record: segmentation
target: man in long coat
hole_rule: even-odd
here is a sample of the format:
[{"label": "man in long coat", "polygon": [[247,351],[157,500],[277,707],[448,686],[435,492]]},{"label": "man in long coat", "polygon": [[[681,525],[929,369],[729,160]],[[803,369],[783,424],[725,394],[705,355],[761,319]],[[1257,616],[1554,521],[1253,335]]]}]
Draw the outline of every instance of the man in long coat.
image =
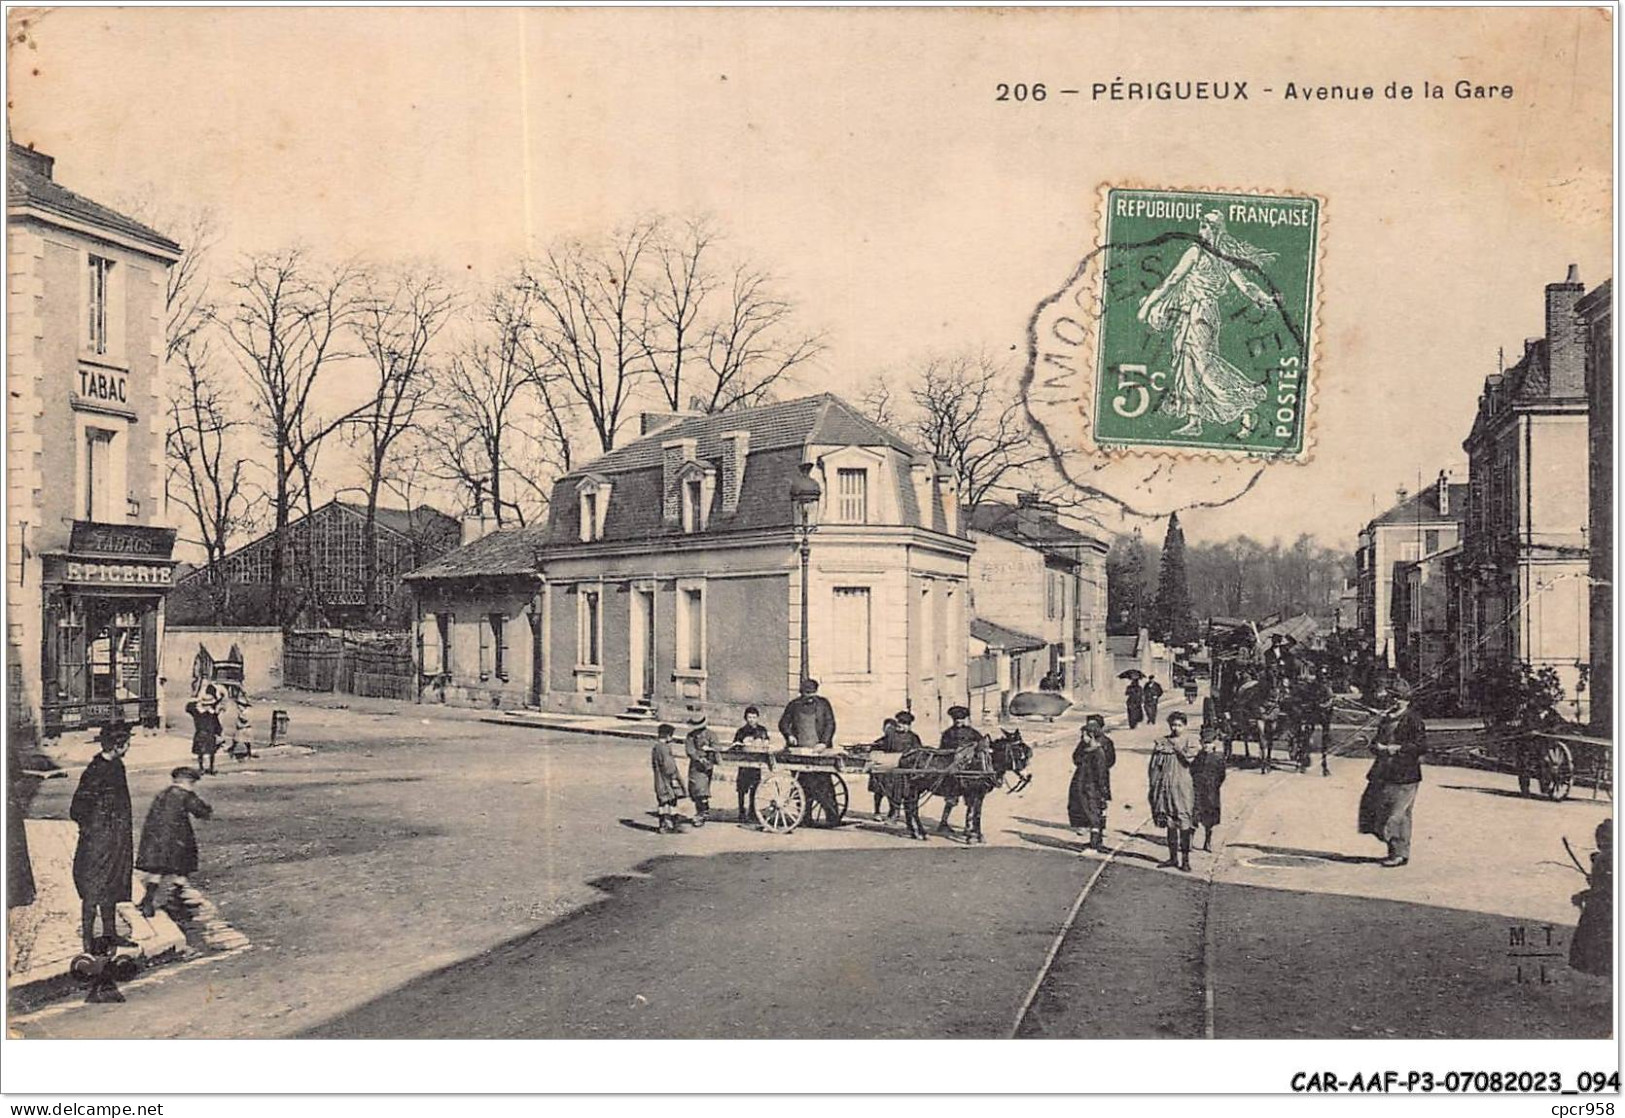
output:
[{"label": "man in long coat", "polygon": [[1068,810],[1070,825],[1080,832],[1086,827],[1090,832],[1091,848],[1102,851],[1107,809],[1111,798],[1110,771],[1117,759],[1114,744],[1104,730],[1104,717],[1098,714],[1089,714],[1071,759],[1075,767],[1069,791]]},{"label": "man in long coat", "polygon": [[1386,867],[1398,867],[1409,863],[1414,805],[1421,778],[1420,759],[1426,748],[1426,730],[1423,721],[1404,696],[1393,696],[1380,684],[1376,696],[1379,706],[1391,702],[1381,719],[1371,747],[1374,759],[1359,806],[1358,821],[1360,833],[1380,838],[1388,845],[1388,856],[1380,863]]},{"label": "man in long coat", "polygon": [[800,695],[787,704],[778,723],[778,729],[789,747],[807,749],[832,747],[837,722],[832,707],[827,699],[817,694],[819,685],[815,679],[804,679],[800,686]]},{"label": "man in long coat", "polygon": [[694,825],[699,828],[707,821],[716,753],[721,747],[709,728],[705,716],[699,715],[689,719],[689,730],[685,739],[685,753],[689,762],[688,775],[688,792],[695,805]]},{"label": "man in long coat", "polygon": [[172,783],[155,797],[144,822],[135,865],[144,875],[144,895],[139,907],[148,918],[154,915],[157,904],[170,905],[176,892],[198,868],[199,852],[191,817],[206,819],[212,817],[212,807],[192,790],[200,776],[190,766],[180,766],[171,771]]},{"label": "man in long coat", "polygon": [[70,804],[69,815],[80,828],[71,873],[81,901],[81,927],[85,951],[95,951],[95,916],[100,915],[102,938],[118,946],[136,946],[117,932],[116,904],[130,900],[134,861],[131,802],[123,759],[130,745],[130,728],[120,721],[103,726],[99,736],[101,751],[88,763]]}]

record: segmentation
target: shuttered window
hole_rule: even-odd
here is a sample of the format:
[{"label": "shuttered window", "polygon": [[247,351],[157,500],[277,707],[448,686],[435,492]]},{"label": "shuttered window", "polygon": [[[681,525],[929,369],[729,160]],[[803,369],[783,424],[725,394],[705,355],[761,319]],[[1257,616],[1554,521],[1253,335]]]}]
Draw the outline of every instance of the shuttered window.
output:
[{"label": "shuttered window", "polygon": [[581,665],[597,667],[601,666],[600,627],[600,592],[595,589],[582,591],[580,598],[580,630],[578,647]]},{"label": "shuttered window", "polygon": [[838,518],[842,523],[862,524],[867,522],[867,488],[868,470],[859,468],[842,468],[837,471],[838,501]]},{"label": "shuttered window", "polygon": [[508,675],[509,652],[507,635],[508,619],[506,615],[501,613],[489,614],[489,620],[493,649],[493,663],[494,673],[499,679],[506,680]]},{"label": "shuttered window", "polygon": [[833,592],[832,624],[834,636],[834,671],[845,674],[869,674],[872,668],[871,629],[871,590],[866,587],[836,587]]}]

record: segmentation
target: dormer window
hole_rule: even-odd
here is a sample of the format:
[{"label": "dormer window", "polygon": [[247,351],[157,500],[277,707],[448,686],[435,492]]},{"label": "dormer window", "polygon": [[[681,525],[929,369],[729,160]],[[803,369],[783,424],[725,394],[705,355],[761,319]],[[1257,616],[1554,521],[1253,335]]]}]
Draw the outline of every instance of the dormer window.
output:
[{"label": "dormer window", "polygon": [[679,473],[677,480],[679,507],[679,525],[685,534],[699,533],[707,527],[714,488],[714,474],[698,463],[691,462],[685,465]]},{"label": "dormer window", "polygon": [[605,479],[597,477],[588,477],[582,481],[578,490],[579,500],[579,537],[582,542],[592,542],[602,539],[612,485]]}]

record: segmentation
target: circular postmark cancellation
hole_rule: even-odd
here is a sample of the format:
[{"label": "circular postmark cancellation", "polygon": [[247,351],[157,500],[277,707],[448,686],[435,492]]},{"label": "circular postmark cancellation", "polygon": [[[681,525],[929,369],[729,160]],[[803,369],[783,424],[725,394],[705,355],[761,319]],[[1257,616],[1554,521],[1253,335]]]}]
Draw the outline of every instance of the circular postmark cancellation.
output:
[{"label": "circular postmark cancellation", "polygon": [[1041,302],[1031,316],[1022,392],[1030,421],[1058,469],[1071,484],[1142,514],[1157,515],[1179,508],[1227,503],[1249,489],[1269,463],[1306,461],[1312,447],[1310,422],[1315,383],[1316,283],[1322,245],[1322,200],[1314,196],[1258,192],[1140,189],[1106,186],[1100,190],[1100,244],[1085,255],[1064,286]]}]

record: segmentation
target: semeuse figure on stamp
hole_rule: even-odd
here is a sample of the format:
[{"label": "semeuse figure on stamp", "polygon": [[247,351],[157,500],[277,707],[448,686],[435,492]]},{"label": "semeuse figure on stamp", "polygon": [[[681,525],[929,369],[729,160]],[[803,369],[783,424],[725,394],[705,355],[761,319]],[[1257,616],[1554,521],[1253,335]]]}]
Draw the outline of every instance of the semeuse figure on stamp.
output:
[{"label": "semeuse figure on stamp", "polygon": [[130,726],[118,720],[101,727],[98,739],[101,751],[86,765],[68,811],[79,830],[72,869],[73,882],[81,900],[81,931],[86,952],[96,953],[95,919],[100,916],[101,938],[118,946],[135,946],[134,942],[119,935],[116,922],[116,904],[130,900],[134,858],[131,802],[123,759],[130,746]]},{"label": "semeuse figure on stamp", "polygon": [[1201,435],[1203,422],[1225,425],[1241,420],[1238,436],[1245,436],[1253,426],[1252,411],[1263,402],[1268,391],[1221,355],[1219,345],[1223,317],[1219,302],[1232,285],[1260,308],[1272,306],[1270,294],[1242,272],[1242,264],[1262,266],[1276,257],[1227,233],[1221,213],[1209,210],[1199,221],[1200,242],[1190,245],[1168,276],[1141,302],[1136,317],[1158,332],[1172,330],[1170,384],[1158,410],[1187,420],[1173,435]]}]

